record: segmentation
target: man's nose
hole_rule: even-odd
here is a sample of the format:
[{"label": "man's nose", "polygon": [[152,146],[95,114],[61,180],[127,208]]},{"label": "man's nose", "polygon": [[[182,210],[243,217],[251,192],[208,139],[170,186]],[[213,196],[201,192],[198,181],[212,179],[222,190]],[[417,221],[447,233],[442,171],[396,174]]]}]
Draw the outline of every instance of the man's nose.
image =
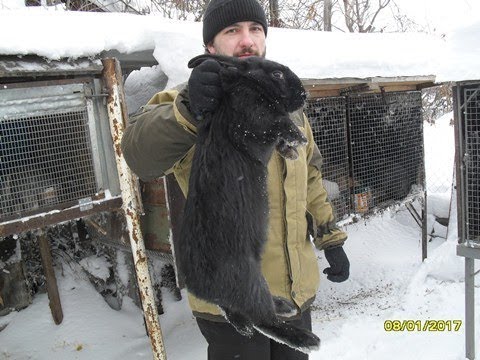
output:
[{"label": "man's nose", "polygon": [[240,46],[244,48],[247,48],[251,47],[254,43],[250,34],[249,31],[243,31],[242,33],[242,37],[240,41]]}]

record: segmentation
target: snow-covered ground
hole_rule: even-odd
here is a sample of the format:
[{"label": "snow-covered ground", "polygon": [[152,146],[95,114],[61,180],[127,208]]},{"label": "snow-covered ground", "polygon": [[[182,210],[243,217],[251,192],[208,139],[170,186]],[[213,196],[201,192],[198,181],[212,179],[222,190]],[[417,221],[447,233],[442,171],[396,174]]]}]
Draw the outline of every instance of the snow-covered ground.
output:
[{"label": "snow-covered ground", "polygon": [[[322,339],[321,350],[311,354],[311,359],[354,360],[396,359],[447,360],[465,359],[464,323],[457,332],[453,320],[464,320],[464,260],[456,255],[455,249],[457,238],[455,205],[453,205],[448,239],[436,238],[428,244],[429,256],[425,262],[421,262],[420,229],[406,209],[402,207],[346,227],[349,237],[345,247],[351,259],[351,278],[344,283],[334,284],[323,278],[313,309],[313,329]],[[63,323],[57,326],[53,322],[48,305],[47,295],[37,295],[30,307],[0,318],[0,327],[8,324],[0,334],[0,359],[131,359],[151,359],[150,344],[146,336],[141,310],[128,298],[124,298],[122,310],[112,310],[95,290],[81,270],[64,266],[62,271],[56,269],[64,315]],[[168,359],[195,360],[206,359],[206,344],[196,326],[186,300],[176,302],[168,291],[163,291],[165,313],[160,318]],[[451,113],[438,120],[436,125],[425,132],[426,144],[435,139],[426,150],[427,168],[445,167],[444,157],[438,156],[447,144],[453,145],[453,128],[448,125]],[[417,324],[414,331],[385,331],[384,326],[387,320],[413,321],[423,327],[427,320],[440,320],[451,324],[452,330],[438,331],[419,331]],[[450,207],[448,198],[431,207],[440,212]],[[318,252],[320,268],[327,267],[322,253]],[[446,184],[451,180],[451,172],[446,171]],[[453,146],[446,152],[453,156]],[[476,325],[480,329],[480,320],[477,316]],[[477,308],[480,303],[477,290]]]}]

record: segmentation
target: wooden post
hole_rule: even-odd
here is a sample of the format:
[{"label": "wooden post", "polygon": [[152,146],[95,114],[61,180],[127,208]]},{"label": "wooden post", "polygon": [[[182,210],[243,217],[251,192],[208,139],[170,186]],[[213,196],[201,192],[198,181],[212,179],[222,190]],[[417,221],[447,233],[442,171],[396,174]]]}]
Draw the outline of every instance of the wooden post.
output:
[{"label": "wooden post", "polygon": [[124,212],[131,245],[138,286],[145,320],[151,344],[154,359],[165,360],[166,356],[154,295],[155,293],[152,285],[148,268],[148,261],[143,237],[140,226],[140,216],[143,211],[139,189],[138,179],[133,174],[126,163],[121,148],[121,141],[128,117],[124,100],[120,66],[118,60],[110,58],[102,60],[104,68],[103,77],[108,94],[107,101],[107,107],[113,143],[123,202],[122,207]]},{"label": "wooden post", "polygon": [[56,278],[54,271],[52,259],[50,246],[46,232],[42,228],[38,237],[41,259],[46,281],[47,292],[49,300],[49,305],[54,321],[57,325],[61,323],[63,319],[63,315]]}]

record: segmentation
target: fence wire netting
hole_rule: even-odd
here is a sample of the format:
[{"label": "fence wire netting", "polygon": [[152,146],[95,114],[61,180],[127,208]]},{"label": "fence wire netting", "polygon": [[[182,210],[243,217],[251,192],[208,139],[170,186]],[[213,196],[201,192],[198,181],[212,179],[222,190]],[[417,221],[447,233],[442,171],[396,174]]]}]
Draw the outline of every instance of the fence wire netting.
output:
[{"label": "fence wire netting", "polygon": [[12,217],[26,214],[95,195],[97,189],[93,164],[93,159],[88,124],[88,118],[86,110],[45,113],[40,115],[29,115],[0,121],[0,221],[7,220]]},{"label": "fence wire netting", "polygon": [[418,193],[423,187],[424,168],[423,163],[423,129],[421,93],[417,91],[379,94],[365,94],[309,100],[306,109],[306,113],[312,126],[315,140],[324,158],[322,171],[326,188],[339,220],[349,213],[365,213],[401,202],[409,196]]},{"label": "fence wire netting", "polygon": [[464,99],[465,149],[466,155],[464,161],[465,165],[466,181],[465,197],[466,199],[466,236],[468,240],[474,241],[480,243],[480,86],[477,87],[464,89]]},{"label": "fence wire netting", "polygon": [[314,136],[315,141],[318,146],[323,158],[322,171],[323,183],[333,207],[337,217],[341,217],[350,212],[351,205],[350,203],[351,199],[349,181],[348,148],[346,138],[347,130],[346,105],[346,101],[345,97],[331,97],[327,98],[310,99],[307,104],[305,112],[310,122]]}]

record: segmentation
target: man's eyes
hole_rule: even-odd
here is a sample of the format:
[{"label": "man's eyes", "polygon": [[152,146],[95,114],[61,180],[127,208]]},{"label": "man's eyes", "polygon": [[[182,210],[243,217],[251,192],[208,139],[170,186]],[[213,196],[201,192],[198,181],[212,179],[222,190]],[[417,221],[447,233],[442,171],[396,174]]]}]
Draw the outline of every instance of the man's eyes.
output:
[{"label": "man's eyes", "polygon": [[[238,32],[239,32],[239,28],[233,27],[235,28],[228,28],[225,30],[225,34],[234,34]],[[263,32],[263,30],[262,26],[258,25],[260,26],[252,26],[250,29],[251,32]]]}]

